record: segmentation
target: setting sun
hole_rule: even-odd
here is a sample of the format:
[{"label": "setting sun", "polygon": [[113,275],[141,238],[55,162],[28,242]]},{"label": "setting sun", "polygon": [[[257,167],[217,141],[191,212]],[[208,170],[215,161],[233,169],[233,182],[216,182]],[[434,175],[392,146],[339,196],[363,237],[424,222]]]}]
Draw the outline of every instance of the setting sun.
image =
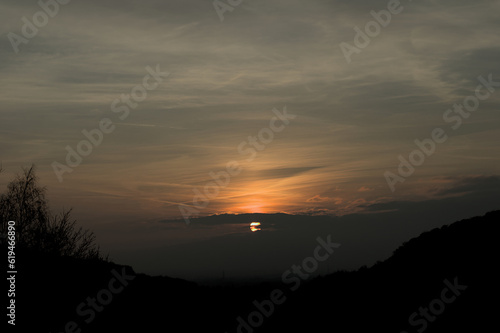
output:
[{"label": "setting sun", "polygon": [[250,228],[252,232],[260,231],[261,230],[260,225],[261,227],[261,223],[259,222],[253,222],[250,224]]}]

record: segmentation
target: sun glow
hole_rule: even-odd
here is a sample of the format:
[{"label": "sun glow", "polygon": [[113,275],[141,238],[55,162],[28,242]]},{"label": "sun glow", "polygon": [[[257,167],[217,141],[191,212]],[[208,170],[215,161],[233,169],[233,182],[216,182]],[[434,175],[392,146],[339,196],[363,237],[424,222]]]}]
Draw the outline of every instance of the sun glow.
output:
[{"label": "sun glow", "polygon": [[237,207],[237,209],[245,213],[264,213],[265,211],[265,209],[263,209],[262,204],[258,202],[254,203],[248,204],[241,206]]}]

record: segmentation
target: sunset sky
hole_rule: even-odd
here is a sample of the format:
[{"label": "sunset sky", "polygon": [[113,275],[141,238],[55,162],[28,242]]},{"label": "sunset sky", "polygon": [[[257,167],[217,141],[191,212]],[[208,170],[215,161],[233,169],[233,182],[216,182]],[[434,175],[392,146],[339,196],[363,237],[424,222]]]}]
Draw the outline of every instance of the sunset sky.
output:
[{"label": "sunset sky", "polygon": [[[23,167],[36,164],[41,183],[46,186],[53,211],[73,207],[77,222],[95,231],[104,248],[112,253],[162,244],[181,244],[240,232],[217,224],[203,228],[179,222],[175,227],[165,221],[182,219],[179,204],[193,207],[194,191],[213,181],[209,174],[224,171],[229,161],[237,161],[241,170],[200,212],[201,217],[214,214],[269,213],[346,215],[373,211],[378,206],[382,212],[400,209],[395,203],[417,203],[463,197],[488,189],[499,189],[500,85],[455,129],[443,117],[446,111],[475,93],[479,76],[500,82],[500,0],[437,0],[401,1],[399,14],[392,14],[391,22],[347,63],[340,46],[342,42],[354,45],[355,29],[374,19],[369,12],[387,9],[389,1],[247,0],[224,14],[222,23],[211,0],[73,1],[60,6],[58,13],[16,52],[8,36],[12,32],[22,37],[23,17],[31,19],[42,8],[34,1],[3,0],[0,4],[0,158],[4,171],[0,176],[2,187]],[[399,154],[406,158],[417,147],[413,141],[428,139],[435,128],[442,128],[448,137],[421,166],[392,192],[383,174],[387,171],[398,174]],[[60,181],[53,170],[53,162],[66,163],[67,145],[77,150],[77,144],[86,138],[81,131],[97,129],[101,120],[109,118],[115,127],[84,160]],[[122,120],[111,104],[142,84],[148,68],[170,73]],[[271,119],[284,110],[294,116],[284,127],[252,160],[237,147],[270,126]],[[479,211],[493,208],[485,204]]]}]

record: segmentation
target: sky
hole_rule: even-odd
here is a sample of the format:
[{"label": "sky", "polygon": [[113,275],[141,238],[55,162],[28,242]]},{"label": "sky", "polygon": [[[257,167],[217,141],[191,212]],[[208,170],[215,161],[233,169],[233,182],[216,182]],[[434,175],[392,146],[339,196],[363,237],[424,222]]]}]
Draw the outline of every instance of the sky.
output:
[{"label": "sky", "polygon": [[[486,0],[352,1],[278,0],[211,1],[207,0],[81,1],[43,1],[52,15],[45,15],[38,1],[1,0],[0,7],[0,158],[4,171],[0,178],[2,189],[19,170],[34,163],[55,212],[72,207],[75,219],[83,226],[94,230],[102,247],[121,262],[134,264],[144,271],[183,277],[215,274],[228,265],[237,267],[238,256],[228,260],[227,251],[242,251],[239,242],[261,252],[279,244],[286,256],[255,263],[255,272],[276,271],[276,264],[305,254],[318,235],[339,229],[352,236],[368,221],[385,225],[374,256],[359,243],[360,256],[352,254],[342,265],[349,268],[384,257],[404,240],[432,227],[498,208],[492,197],[499,187],[500,89],[500,22],[499,17],[500,1]],[[233,214],[267,214],[268,223],[261,232],[251,233],[247,221]],[[223,261],[211,268],[201,268],[195,249],[206,253],[218,247],[207,262]],[[226,213],[239,222],[195,218]],[[73,166],[68,165],[68,149],[81,153]],[[212,197],[196,201],[196,195],[208,189]],[[300,223],[285,217],[276,213],[302,216]],[[398,233],[391,231],[396,220],[403,224]],[[82,131],[93,134],[94,145],[89,140]],[[241,266],[238,275],[251,274]],[[266,217],[246,215],[249,219]]]}]

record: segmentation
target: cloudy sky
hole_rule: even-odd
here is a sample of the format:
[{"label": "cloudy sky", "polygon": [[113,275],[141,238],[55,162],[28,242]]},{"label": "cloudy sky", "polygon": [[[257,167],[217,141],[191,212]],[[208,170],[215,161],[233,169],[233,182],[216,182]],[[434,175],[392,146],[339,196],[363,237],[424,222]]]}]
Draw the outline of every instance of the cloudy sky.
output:
[{"label": "cloudy sky", "polygon": [[[480,197],[498,188],[500,123],[500,69],[499,0],[434,0],[394,1],[246,0],[228,9],[226,1],[219,2],[219,14],[211,0],[77,1],[61,4],[54,15],[45,15],[37,1],[2,0],[0,7],[0,157],[4,171],[0,180],[2,188],[21,167],[36,163],[41,182],[47,186],[53,211],[73,207],[75,219],[96,232],[103,247],[126,261],[126,251],[206,240],[244,232],[222,223],[192,225],[164,223],[183,218],[178,206],[199,211],[200,217],[213,214],[268,213],[349,215],[410,209],[407,205],[463,198],[468,195]],[[430,139],[437,128],[448,140],[435,144],[435,152],[425,157],[410,176],[390,187],[384,174],[399,177],[400,154],[407,160],[417,147],[414,140]],[[53,165],[67,166],[67,146],[76,151],[86,132],[98,129],[103,118],[111,120],[114,131],[102,134],[102,141],[70,171],[57,176]],[[194,193],[213,181],[209,174],[224,171],[230,161],[238,162],[240,172],[200,209],[193,201]],[[356,26],[363,31],[373,18],[371,11],[387,13],[388,4],[393,12],[386,26],[356,39]],[[477,209],[460,212],[467,216],[495,208],[493,203],[476,199]],[[150,76],[147,96],[140,95],[145,76],[157,69],[164,74],[158,82]],[[474,112],[447,112],[467,99]],[[262,137],[254,157],[250,152],[249,137],[258,137]],[[480,76],[491,85],[479,89],[481,100],[475,98]],[[117,110],[132,93],[128,114]],[[285,110],[291,116],[284,121],[271,121]],[[341,45],[355,49],[346,58]],[[41,24],[33,30],[33,19]]]}]

